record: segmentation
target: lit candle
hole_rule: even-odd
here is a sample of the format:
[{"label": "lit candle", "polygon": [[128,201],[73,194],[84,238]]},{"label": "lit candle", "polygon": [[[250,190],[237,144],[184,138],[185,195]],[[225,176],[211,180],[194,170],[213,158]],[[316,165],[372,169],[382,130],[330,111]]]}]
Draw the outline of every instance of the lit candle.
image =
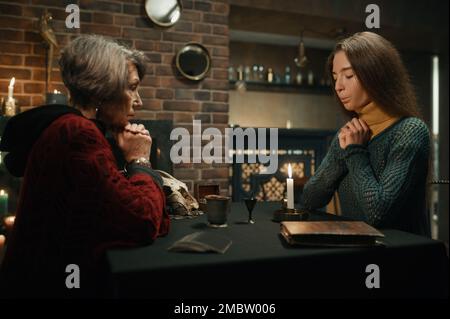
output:
[{"label": "lit candle", "polygon": [[291,164],[288,164],[288,169],[287,188],[287,208],[290,209],[294,209],[294,182],[292,178],[292,169]]},{"label": "lit candle", "polygon": [[8,100],[11,100],[13,98],[13,94],[15,79],[15,77],[13,77],[10,81],[10,83],[8,87]]},{"label": "lit candle", "polygon": [[3,217],[7,215],[8,211],[8,195],[2,188],[0,191],[0,218],[3,219]]}]

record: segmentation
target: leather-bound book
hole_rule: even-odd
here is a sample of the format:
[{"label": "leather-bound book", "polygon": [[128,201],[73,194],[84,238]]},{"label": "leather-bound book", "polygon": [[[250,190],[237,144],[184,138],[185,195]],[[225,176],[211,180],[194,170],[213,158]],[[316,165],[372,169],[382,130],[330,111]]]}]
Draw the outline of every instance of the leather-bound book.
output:
[{"label": "leather-bound book", "polygon": [[339,246],[343,247],[366,246],[372,246],[377,244],[377,238],[385,237],[382,233],[366,223],[359,221],[287,221],[281,223],[280,233],[286,240],[289,244],[294,245],[319,246]]}]

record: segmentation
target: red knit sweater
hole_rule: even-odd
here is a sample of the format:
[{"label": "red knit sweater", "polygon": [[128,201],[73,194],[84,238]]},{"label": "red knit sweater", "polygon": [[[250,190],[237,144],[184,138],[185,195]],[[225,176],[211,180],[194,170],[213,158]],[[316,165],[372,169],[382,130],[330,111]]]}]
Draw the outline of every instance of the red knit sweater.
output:
[{"label": "red knit sweater", "polygon": [[68,264],[77,264],[80,269],[81,280],[80,285],[88,295],[104,288],[105,261],[104,256],[105,250],[115,247],[129,247],[151,243],[155,238],[168,233],[170,220],[165,208],[165,200],[163,191],[150,175],[139,173],[127,178],[118,170],[110,145],[95,124],[86,118],[71,113],[57,119],[43,132],[34,145],[29,156],[21,191],[14,230],[9,242],[2,269],[2,282],[9,287],[11,293],[20,295],[23,289],[35,293],[44,290],[50,294],[66,292],[65,279],[67,275],[64,270]]}]

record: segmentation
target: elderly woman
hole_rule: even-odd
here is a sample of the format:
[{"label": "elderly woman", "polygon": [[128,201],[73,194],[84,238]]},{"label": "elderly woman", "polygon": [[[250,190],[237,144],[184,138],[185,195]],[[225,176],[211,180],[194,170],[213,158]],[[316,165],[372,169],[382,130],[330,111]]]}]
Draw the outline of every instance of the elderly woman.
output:
[{"label": "elderly woman", "polygon": [[[2,267],[0,289],[6,296],[32,295],[37,296],[100,296],[107,292],[104,253],[108,248],[129,247],[151,243],[156,237],[167,234],[169,227],[169,218],[165,210],[165,199],[159,175],[152,170],[149,160],[149,155],[152,141],[149,133],[143,126],[129,123],[136,109],[143,105],[138,93],[139,84],[144,75],[146,62],[142,53],[125,47],[100,36],[80,36],[65,48],[60,59],[62,78],[70,93],[72,107],[57,105],[39,107],[16,116],[9,121],[1,142],[1,150],[9,152],[4,162],[12,175],[24,177],[16,217],[15,228],[10,238]],[[127,162],[124,175],[118,168],[110,146],[104,135],[106,130],[112,133]],[[66,273],[66,267],[71,264],[78,266],[80,277],[80,288],[70,289],[66,288],[66,279],[72,273]]]},{"label": "elderly woman", "polygon": [[397,51],[391,43],[377,34],[362,31],[338,43],[329,58],[328,69],[333,81],[336,95],[340,105],[351,118],[340,130],[334,139],[326,156],[315,174],[304,187],[304,205],[309,208],[325,207],[337,189],[344,215],[365,221],[378,228],[393,228],[419,234],[429,234],[429,223],[426,211],[426,183],[429,159],[430,137],[427,126],[419,117],[415,95],[406,70]]}]

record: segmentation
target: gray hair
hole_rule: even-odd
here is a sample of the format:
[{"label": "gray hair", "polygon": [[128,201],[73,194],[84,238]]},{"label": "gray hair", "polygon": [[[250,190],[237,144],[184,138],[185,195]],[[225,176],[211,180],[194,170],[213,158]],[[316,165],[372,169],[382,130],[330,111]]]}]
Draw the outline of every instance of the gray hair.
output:
[{"label": "gray hair", "polygon": [[140,80],[145,76],[146,62],[146,58],[143,52],[128,48],[110,39],[97,35],[81,35],[68,44],[62,52],[59,62],[63,82],[70,92],[72,103],[83,108],[90,106],[97,106],[104,102],[119,101],[123,99],[125,90],[128,85],[128,68],[127,63],[130,62],[136,66]]}]

